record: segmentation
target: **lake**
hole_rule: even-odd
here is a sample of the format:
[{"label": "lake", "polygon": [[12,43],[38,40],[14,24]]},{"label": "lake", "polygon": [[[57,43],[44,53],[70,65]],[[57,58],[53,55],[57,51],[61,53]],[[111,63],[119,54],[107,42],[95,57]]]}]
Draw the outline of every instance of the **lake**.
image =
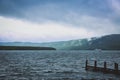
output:
[{"label": "lake", "polygon": [[[98,51],[100,52],[88,50],[72,51],[64,51],[58,50],[54,51],[54,50],[49,51],[31,50],[5,50],[1,50],[0,53],[0,80],[94,80],[120,80],[120,76],[119,75],[109,74],[105,74],[101,72],[99,72],[85,71],[85,64],[86,58],[89,60],[91,65],[93,65],[95,59],[96,60],[98,61],[98,66],[103,66],[103,62],[106,61],[109,68],[114,68],[114,62],[116,62],[120,64],[120,51]],[[120,70],[120,65],[119,68]]]}]

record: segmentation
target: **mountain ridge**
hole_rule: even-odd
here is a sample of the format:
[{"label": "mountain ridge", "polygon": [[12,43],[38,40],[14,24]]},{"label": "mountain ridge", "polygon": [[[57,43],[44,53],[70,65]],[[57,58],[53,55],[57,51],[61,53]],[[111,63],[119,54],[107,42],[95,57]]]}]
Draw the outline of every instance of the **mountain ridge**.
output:
[{"label": "mountain ridge", "polygon": [[120,50],[120,42],[119,44],[120,40],[120,34],[110,34],[112,35],[107,35],[99,37],[93,37],[89,39],[85,38],[83,39],[73,40],[65,41],[53,42],[39,43],[23,42],[0,42],[0,46],[28,46],[41,47],[39,46],[46,47],[53,47],[59,50],[92,50],[96,49],[111,50]]}]

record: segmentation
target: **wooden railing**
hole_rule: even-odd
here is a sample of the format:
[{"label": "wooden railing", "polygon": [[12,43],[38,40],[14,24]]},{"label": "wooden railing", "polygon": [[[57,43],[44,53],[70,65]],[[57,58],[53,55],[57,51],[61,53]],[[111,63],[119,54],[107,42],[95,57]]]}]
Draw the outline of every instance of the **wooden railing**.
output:
[{"label": "wooden railing", "polygon": [[97,61],[95,59],[94,64],[93,66],[89,65],[88,60],[86,60],[85,65],[85,70],[93,71],[98,72],[99,71],[100,72],[114,74],[120,74],[120,72],[119,68],[118,63],[114,63],[114,69],[107,68],[107,62],[104,62],[104,63],[103,67],[98,67],[97,65]]}]

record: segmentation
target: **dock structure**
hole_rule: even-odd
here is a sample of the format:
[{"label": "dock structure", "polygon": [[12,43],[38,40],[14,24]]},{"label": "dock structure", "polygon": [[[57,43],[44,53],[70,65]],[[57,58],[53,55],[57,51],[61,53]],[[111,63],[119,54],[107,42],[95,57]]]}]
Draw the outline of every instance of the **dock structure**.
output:
[{"label": "dock structure", "polygon": [[95,59],[94,64],[93,66],[92,66],[88,64],[88,60],[86,60],[85,65],[85,70],[88,71],[88,70],[91,71],[98,72],[102,72],[108,74],[106,73],[113,74],[119,74],[120,76],[120,72],[119,68],[118,63],[114,63],[114,69],[107,68],[107,62],[104,62],[104,63],[103,67],[98,67],[97,65],[97,61]]}]

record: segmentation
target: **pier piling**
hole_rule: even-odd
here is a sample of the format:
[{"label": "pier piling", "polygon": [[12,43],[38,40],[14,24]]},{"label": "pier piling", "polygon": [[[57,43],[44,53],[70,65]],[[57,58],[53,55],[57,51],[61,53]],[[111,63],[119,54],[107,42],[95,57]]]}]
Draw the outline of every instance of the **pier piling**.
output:
[{"label": "pier piling", "polygon": [[115,63],[114,64],[115,73],[118,73],[118,65],[119,64]]},{"label": "pier piling", "polygon": [[94,64],[94,69],[96,72],[97,68],[97,61],[95,59]]},{"label": "pier piling", "polygon": [[88,60],[86,60],[85,69],[86,70],[88,70]]},{"label": "pier piling", "polygon": [[107,63],[105,61],[104,63],[104,72],[106,72],[107,67]]}]

